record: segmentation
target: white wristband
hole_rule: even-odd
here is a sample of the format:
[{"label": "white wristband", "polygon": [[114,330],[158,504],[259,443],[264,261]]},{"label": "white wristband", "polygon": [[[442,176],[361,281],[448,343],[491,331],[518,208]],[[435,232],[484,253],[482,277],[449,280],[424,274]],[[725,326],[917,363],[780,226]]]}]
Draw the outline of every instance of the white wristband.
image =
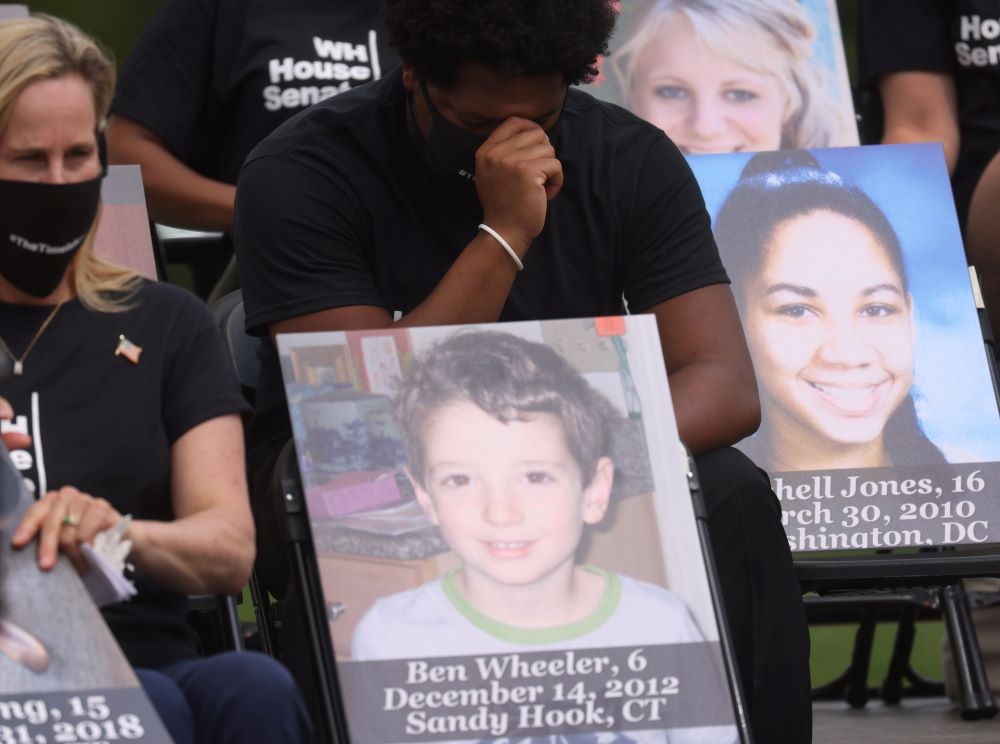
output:
[{"label": "white wristband", "polygon": [[516,265],[519,271],[523,271],[524,267],[523,263],[514,250],[500,234],[492,228],[485,224],[480,224],[477,229],[484,231],[493,237],[504,249],[510,256]]}]

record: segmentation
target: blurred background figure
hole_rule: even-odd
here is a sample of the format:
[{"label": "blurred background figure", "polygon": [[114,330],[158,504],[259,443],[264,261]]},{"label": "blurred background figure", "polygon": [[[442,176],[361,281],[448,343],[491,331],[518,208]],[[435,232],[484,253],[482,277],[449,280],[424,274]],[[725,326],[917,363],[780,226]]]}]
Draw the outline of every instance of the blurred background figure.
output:
[{"label": "blurred background figure", "polygon": [[859,49],[861,81],[877,88],[875,106],[865,114],[884,143],[941,142],[951,178],[956,207],[965,239],[967,258],[977,268],[993,330],[1000,328],[1000,208],[1000,162],[995,157],[1000,148],[1000,59],[996,42],[1000,27],[1000,0],[870,0],[860,4]]},{"label": "blurred background figure", "polygon": [[[314,103],[378,78],[399,63],[383,29],[382,0],[344,0],[333,4],[325,0],[165,0],[124,63],[108,129],[110,162],[141,165],[150,216],[158,223],[194,230],[220,232],[224,235],[205,262],[217,275],[233,253],[228,233],[232,224],[236,179],[243,161],[256,144],[286,119]],[[232,268],[221,291],[239,286]]]},{"label": "blurred background figure", "polygon": [[[940,142],[951,178],[955,203],[969,261],[977,270],[985,305],[994,334],[1000,329],[1000,161],[1000,49],[1000,0],[866,0],[860,4],[859,57],[862,82],[876,88],[877,94],[865,115],[873,122],[865,128],[880,131],[882,143]],[[976,629],[991,686],[1000,695],[1000,606],[975,610]],[[946,640],[944,669],[950,692],[954,697],[958,688],[949,647]],[[968,587],[987,592],[1000,591],[1000,580],[984,579],[966,583]]]}]

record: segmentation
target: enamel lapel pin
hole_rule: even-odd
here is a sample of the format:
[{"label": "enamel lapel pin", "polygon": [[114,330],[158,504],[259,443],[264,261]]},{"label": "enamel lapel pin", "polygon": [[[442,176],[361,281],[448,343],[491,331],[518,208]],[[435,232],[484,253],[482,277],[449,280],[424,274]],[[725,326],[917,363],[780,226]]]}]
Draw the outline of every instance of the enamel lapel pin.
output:
[{"label": "enamel lapel pin", "polygon": [[134,364],[138,364],[142,348],[130,341],[121,333],[115,352],[115,356],[123,356]]}]

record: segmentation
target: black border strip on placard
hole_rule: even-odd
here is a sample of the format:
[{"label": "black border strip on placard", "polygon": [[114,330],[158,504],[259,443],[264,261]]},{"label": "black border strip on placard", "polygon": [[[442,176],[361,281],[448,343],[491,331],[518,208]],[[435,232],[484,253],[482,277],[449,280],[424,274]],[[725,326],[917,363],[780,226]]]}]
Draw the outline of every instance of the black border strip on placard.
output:
[{"label": "black border strip on placard", "polygon": [[715,612],[724,664],[732,695],[733,709],[742,744],[754,744],[747,716],[747,708],[735,657],[732,639],[726,615],[719,579],[712,549],[708,525],[708,517],[693,457],[688,450],[687,458],[688,468],[687,476],[703,560]]},{"label": "black border strip on placard", "polygon": [[290,442],[285,451],[286,455],[281,477],[282,493],[288,521],[292,566],[292,579],[301,582],[301,599],[312,651],[315,674],[323,710],[322,733],[324,740],[334,744],[349,744],[347,717],[341,694],[328,618],[310,526],[303,493],[294,443]]}]

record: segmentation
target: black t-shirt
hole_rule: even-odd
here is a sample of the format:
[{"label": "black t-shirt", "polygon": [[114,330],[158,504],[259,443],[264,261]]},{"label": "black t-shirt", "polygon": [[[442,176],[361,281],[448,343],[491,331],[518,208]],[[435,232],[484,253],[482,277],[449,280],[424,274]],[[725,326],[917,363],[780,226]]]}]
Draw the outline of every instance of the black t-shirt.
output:
[{"label": "black t-shirt", "polygon": [[983,170],[1000,147],[1000,0],[867,0],[861,3],[860,48],[863,80],[871,86],[883,75],[906,70],[947,73],[954,77],[958,99],[961,142],[959,157],[952,179],[960,220],[964,223],[971,195]]},{"label": "black t-shirt", "polygon": [[[170,494],[170,446],[187,431],[208,419],[246,409],[232,367],[212,317],[198,298],[178,288],[144,281],[129,310],[114,314],[87,311],[78,300],[66,302],[24,362],[24,375],[8,377],[0,386],[0,394],[9,399],[15,411],[14,428],[32,436],[32,447],[11,454],[30,491],[38,494],[67,485],[108,500],[120,512],[141,519],[169,520],[173,518]],[[130,601],[104,609],[106,619],[133,666],[155,666],[195,655],[186,621],[186,598],[167,591],[142,574],[135,577],[139,595]],[[0,304],[0,334],[14,353],[21,354],[53,308]],[[120,335],[142,348],[137,364],[115,353]]]},{"label": "black t-shirt", "polygon": [[[428,168],[422,144],[407,115],[407,98],[399,68],[379,82],[325,102],[285,123],[254,150],[240,175],[234,233],[250,333],[265,335],[257,411],[250,438],[251,451],[286,440],[290,431],[277,359],[266,333],[268,323],[328,308],[355,305],[377,305],[394,314],[409,312],[428,296],[466,245],[475,237],[482,214],[472,185],[458,177],[446,184]],[[598,101],[582,91],[570,89],[563,114],[550,135],[564,168],[565,185],[549,206],[544,230],[532,245],[500,316],[503,321],[621,314],[625,297],[632,312],[647,310],[662,301],[706,285],[728,281],[717,252],[701,193],[684,158],[660,130],[618,107]]]},{"label": "black t-shirt", "polygon": [[112,110],[139,122],[162,138],[175,157],[207,177],[234,184],[244,159],[251,149],[280,123],[308,105],[381,76],[398,63],[398,57],[388,45],[379,0],[166,0],[126,61],[121,74]]}]

